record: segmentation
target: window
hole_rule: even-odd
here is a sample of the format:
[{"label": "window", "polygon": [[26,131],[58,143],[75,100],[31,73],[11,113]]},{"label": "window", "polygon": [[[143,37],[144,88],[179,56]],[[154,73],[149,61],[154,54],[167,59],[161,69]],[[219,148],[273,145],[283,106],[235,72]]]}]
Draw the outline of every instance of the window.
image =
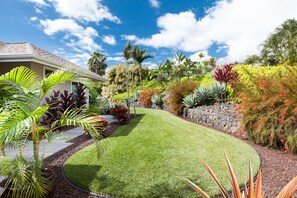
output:
[{"label": "window", "polygon": [[54,72],[51,70],[45,69],[45,73],[44,71],[45,77],[48,76]]}]

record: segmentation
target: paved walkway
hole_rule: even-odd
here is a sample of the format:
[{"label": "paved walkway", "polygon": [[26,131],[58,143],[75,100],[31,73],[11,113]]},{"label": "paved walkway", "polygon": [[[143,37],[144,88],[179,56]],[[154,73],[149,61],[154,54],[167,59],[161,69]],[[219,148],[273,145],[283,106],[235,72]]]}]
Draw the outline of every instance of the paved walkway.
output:
[{"label": "paved walkway", "polygon": [[[41,141],[40,146],[40,154],[44,153],[44,158],[45,158],[73,144],[71,140],[83,134],[84,134],[84,132],[83,128],[77,127],[63,132],[63,138],[56,139],[56,140],[49,144],[46,139]],[[32,141],[27,141],[24,147],[23,154],[24,158],[29,158],[33,157],[33,145]],[[6,154],[7,156],[11,156],[13,157],[19,155],[18,150],[13,149],[6,147],[5,150],[6,150]],[[101,115],[100,117],[104,118],[106,120],[110,123],[114,122],[114,121],[110,115]],[[0,198],[1,196],[2,189],[0,186]],[[2,179],[0,175],[0,183]],[[2,153],[0,153],[0,156],[2,156]]]}]

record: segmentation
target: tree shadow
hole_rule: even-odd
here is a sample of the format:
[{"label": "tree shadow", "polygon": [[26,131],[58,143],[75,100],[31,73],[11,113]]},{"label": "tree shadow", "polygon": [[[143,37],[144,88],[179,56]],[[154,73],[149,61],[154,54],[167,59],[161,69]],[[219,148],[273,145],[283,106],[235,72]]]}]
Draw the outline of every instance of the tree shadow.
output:
[{"label": "tree shadow", "polygon": [[137,117],[133,119],[131,119],[130,123],[129,123],[118,128],[117,128],[115,132],[110,136],[108,137],[115,137],[124,136],[128,136],[133,129],[140,123],[141,123],[141,121],[145,114],[137,114]]},{"label": "tree shadow", "polygon": [[[67,181],[73,185],[85,191],[88,191],[93,192],[97,194],[106,194],[105,192],[109,191],[110,193],[112,186],[112,191],[122,192],[127,185],[126,183],[108,175],[102,175],[98,176],[97,174],[100,170],[102,166],[96,165],[73,165],[65,164],[64,167],[63,172]],[[113,185],[116,183],[118,185]]]}]

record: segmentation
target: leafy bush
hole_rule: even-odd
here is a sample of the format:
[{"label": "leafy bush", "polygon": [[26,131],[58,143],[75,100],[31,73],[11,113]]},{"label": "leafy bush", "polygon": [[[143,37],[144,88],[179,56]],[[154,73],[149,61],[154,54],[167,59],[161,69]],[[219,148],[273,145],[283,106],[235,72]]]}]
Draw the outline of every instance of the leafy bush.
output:
[{"label": "leafy bush", "polygon": [[164,100],[164,99],[166,95],[166,93],[164,92],[162,93],[158,95],[159,94],[154,94],[152,97],[151,102],[152,100],[152,104],[153,104],[160,108],[161,110],[163,107],[163,105],[165,101]]},{"label": "leafy bush", "polygon": [[139,101],[141,105],[142,106],[147,108],[152,106],[152,99],[151,101],[153,94],[154,96],[155,90],[152,88],[148,88],[150,89],[145,89],[141,91],[139,97]]},{"label": "leafy bush", "polygon": [[127,97],[128,99],[127,94],[126,92],[124,93],[118,94],[112,97],[112,101],[119,102],[123,102],[127,101]]},{"label": "leafy bush", "polygon": [[115,107],[114,103],[109,101],[102,104],[102,113],[105,114],[110,114],[110,110]]},{"label": "leafy bush", "polygon": [[42,117],[40,121],[40,124],[47,126],[51,125],[52,123],[60,118],[62,114],[61,109],[61,103],[59,99],[60,99],[60,91],[57,91],[53,90],[53,95],[50,96],[45,98],[46,103],[49,105],[49,109],[47,111]]},{"label": "leafy bush", "polygon": [[229,64],[226,64],[222,69],[218,69],[215,71],[213,76],[218,82],[227,84],[230,83],[232,87],[235,87],[235,83],[238,77],[238,73],[232,69],[234,68]]},{"label": "leafy bush", "polygon": [[66,90],[64,90],[64,92],[60,94],[60,95],[61,111],[64,112],[67,110],[70,110],[76,107],[76,104],[72,93],[68,94],[70,93]]},{"label": "leafy bush", "polygon": [[127,123],[128,121],[128,107],[127,107],[124,105],[120,103],[115,103],[114,107],[110,109],[110,113],[113,117],[113,119],[123,124],[123,123]]},{"label": "leafy bush", "polygon": [[191,93],[195,90],[197,86],[197,82],[193,81],[181,81],[173,84],[169,87],[168,87],[167,91],[169,96],[168,97],[168,102],[171,110],[177,113],[177,114],[181,114],[183,111],[184,106],[183,103],[183,98]]},{"label": "leafy bush", "polygon": [[192,108],[196,107],[197,103],[196,98],[194,95],[195,94],[189,94],[191,95],[187,95],[183,100],[183,104],[185,107]]},{"label": "leafy bush", "polygon": [[243,115],[242,122],[243,128],[256,143],[272,146],[272,147],[284,149],[288,152],[297,153],[297,104],[297,67],[288,67],[286,68],[282,68],[275,76],[270,76],[260,73],[256,75],[246,74],[244,75],[249,75],[250,82],[243,81],[239,81],[239,85],[242,90],[237,94],[241,102],[240,110]]},{"label": "leafy bush", "polygon": [[75,88],[74,95],[75,103],[76,108],[85,108],[87,103],[86,100],[85,92],[85,88],[83,84],[79,83],[77,83],[76,85],[75,83],[76,90]]},{"label": "leafy bush", "polygon": [[202,86],[207,87],[214,83],[215,81],[211,74],[209,73],[206,74],[202,76],[197,77],[197,81],[201,87]]}]

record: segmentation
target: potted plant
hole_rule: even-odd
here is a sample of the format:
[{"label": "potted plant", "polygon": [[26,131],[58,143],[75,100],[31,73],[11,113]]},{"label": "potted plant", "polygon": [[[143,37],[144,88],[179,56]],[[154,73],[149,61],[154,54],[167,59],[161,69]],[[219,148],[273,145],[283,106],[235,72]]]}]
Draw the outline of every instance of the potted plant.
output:
[{"label": "potted plant", "polygon": [[[95,138],[99,140],[101,127],[96,117],[91,117],[80,110],[67,110],[63,112],[60,119],[55,121],[49,126],[43,126],[39,121],[49,108],[49,105],[43,105],[43,101],[46,95],[58,84],[67,81],[87,82],[87,80],[83,78],[78,74],[65,70],[58,70],[54,72],[40,81],[36,73],[25,67],[21,66],[14,69],[0,77],[0,93],[6,93],[0,107],[0,146],[3,156],[0,157],[0,175],[7,177],[3,188],[9,188],[10,197],[46,197],[53,188],[52,175],[43,164],[43,155],[40,154],[40,143],[42,139],[47,138],[49,143],[61,135],[57,131],[64,126],[79,126],[84,128]],[[30,135],[33,143],[33,157],[29,159],[23,158],[23,152],[24,144]],[[19,153],[18,157],[12,157],[6,156],[4,145],[8,145],[13,146],[18,149]]]}]

